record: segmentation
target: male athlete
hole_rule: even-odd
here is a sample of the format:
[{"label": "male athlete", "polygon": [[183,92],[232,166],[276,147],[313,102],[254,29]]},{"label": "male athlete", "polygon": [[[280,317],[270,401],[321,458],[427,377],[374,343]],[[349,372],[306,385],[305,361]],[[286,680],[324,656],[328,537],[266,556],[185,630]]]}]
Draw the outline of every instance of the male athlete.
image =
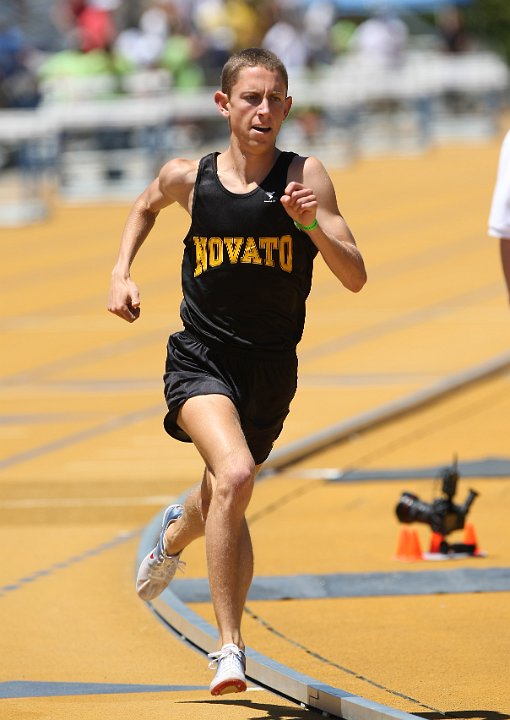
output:
[{"label": "male athlete", "polygon": [[241,618],[253,572],[252,544],[245,516],[257,473],[280,433],[296,389],[297,373],[296,347],[302,335],[305,318],[305,302],[311,287],[313,260],[318,253],[347,290],[358,292],[366,281],[364,262],[348,227],[340,213],[331,179],[319,160],[278,150],[276,137],[291,108],[286,68],[273,53],[254,47],[231,56],[222,71],[221,86],[214,98],[219,111],[229,123],[230,139],[227,149],[198,160],[172,159],[135,202],[127,220],[112,277],[108,309],[130,323],[140,314],[139,292],[129,273],[133,259],[151,230],[160,211],[176,202],[191,215],[191,225],[184,242],[181,317],[185,330],[169,336],[165,378],[165,393],[168,409],[164,425],[171,437],[193,442],[206,465],[201,485],[191,491],[183,504],[167,507],[157,547],[142,562],[137,577],[137,592],[145,601],[157,597],[174,577],[182,551],[194,540],[204,534],[211,596],[219,631],[219,651],[210,655],[215,674],[210,686],[213,696],[246,690],[244,644],[241,633]]}]

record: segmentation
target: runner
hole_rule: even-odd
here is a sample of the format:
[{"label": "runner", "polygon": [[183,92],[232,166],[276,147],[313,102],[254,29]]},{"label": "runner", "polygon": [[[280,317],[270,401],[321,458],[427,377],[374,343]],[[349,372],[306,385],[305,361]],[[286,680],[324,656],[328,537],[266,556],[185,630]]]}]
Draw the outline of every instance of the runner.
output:
[{"label": "runner", "polygon": [[266,50],[251,48],[233,55],[222,68],[221,87],[213,96],[219,111],[230,125],[229,147],[196,160],[172,159],[135,202],[127,219],[111,281],[108,310],[131,323],[140,316],[139,290],[129,274],[132,262],[153,227],[159,211],[177,202],[192,218],[184,244],[182,271],[183,299],[180,310],[184,330],[169,336],[165,377],[165,393],[168,409],[164,424],[168,433],[177,439],[194,443],[205,464],[202,482],[188,493],[184,506],[172,505],[165,511],[158,546],[142,561],[137,578],[138,596],[148,601],[161,593],[174,576],[184,549],[195,539],[205,534],[210,591],[219,631],[219,649],[209,657],[216,672],[209,688],[213,696],[246,690],[244,646],[240,623],[253,572],[253,551],[245,514],[252,494],[255,478],[281,431],[297,386],[297,347],[302,335],[305,319],[305,303],[311,287],[313,263],[318,253],[346,289],[357,293],[367,281],[364,263],[352,234],[339,211],[332,182],[321,161],[276,148],[277,135],[291,108],[286,68],[276,55]]}]

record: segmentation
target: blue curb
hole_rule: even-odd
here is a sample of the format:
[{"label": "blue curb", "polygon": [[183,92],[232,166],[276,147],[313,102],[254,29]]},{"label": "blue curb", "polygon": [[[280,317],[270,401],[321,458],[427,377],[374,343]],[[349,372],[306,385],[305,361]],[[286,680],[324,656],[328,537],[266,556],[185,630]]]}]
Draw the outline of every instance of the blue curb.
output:
[{"label": "blue curb", "polygon": [[[336,598],[373,597],[471,593],[476,592],[510,592],[510,568],[496,568],[478,569],[464,568],[460,569],[402,572],[346,573],[311,575],[254,577],[247,599],[254,601]],[[183,603],[210,602],[209,585],[207,579],[175,579],[172,584],[172,591]]]},{"label": "blue curb", "polygon": [[142,693],[169,692],[176,692],[197,690],[202,691],[209,688],[205,686],[181,685],[153,685],[68,682],[20,681],[0,682],[0,699],[73,696]]}]

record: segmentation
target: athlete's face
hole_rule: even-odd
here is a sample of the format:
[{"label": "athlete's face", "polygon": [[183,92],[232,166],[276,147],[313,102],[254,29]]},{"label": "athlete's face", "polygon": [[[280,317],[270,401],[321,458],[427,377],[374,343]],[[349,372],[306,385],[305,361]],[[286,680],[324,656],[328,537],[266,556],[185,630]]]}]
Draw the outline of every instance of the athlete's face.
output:
[{"label": "athlete's face", "polygon": [[228,97],[222,93],[217,93],[216,99],[221,111],[228,117],[231,133],[236,136],[241,143],[245,142],[252,147],[260,146],[265,147],[274,145],[282,123],[290,110],[292,99],[287,97],[285,84],[279,73],[258,66],[245,68],[240,71],[238,78]]}]

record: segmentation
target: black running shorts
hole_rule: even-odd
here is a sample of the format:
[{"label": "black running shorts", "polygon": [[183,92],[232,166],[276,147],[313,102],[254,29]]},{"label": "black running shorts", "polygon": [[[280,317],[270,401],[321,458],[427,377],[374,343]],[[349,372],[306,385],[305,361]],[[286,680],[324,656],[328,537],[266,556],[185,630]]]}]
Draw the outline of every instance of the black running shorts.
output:
[{"label": "black running shorts", "polygon": [[171,335],[168,340],[166,367],[164,378],[165,396],[168,408],[164,421],[165,429],[173,438],[190,443],[192,439],[177,425],[177,417],[179,410],[187,399],[198,395],[219,394],[229,397],[237,409],[248,446],[257,465],[261,464],[268,456],[274,443],[281,431],[297,386],[297,358],[295,352],[281,353],[260,353],[228,348],[210,348],[199,341],[185,330]]}]

